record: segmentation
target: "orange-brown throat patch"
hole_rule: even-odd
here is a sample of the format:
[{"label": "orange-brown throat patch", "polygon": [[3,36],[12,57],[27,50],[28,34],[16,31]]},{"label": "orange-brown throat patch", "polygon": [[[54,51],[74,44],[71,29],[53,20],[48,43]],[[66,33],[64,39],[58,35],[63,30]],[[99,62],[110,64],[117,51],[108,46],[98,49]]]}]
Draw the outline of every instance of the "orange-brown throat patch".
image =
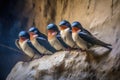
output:
[{"label": "orange-brown throat patch", "polygon": [[64,30],[69,27],[65,26],[60,26],[60,30]]},{"label": "orange-brown throat patch", "polygon": [[73,33],[79,31],[77,30],[81,30],[79,28],[75,27],[73,27],[72,30]]},{"label": "orange-brown throat patch", "polygon": [[35,38],[33,36],[36,34],[33,32],[28,33],[30,34],[30,40],[33,40]]},{"label": "orange-brown throat patch", "polygon": [[56,31],[52,30],[48,30],[48,39],[52,39],[55,35],[54,33],[58,33]]},{"label": "orange-brown throat patch", "polygon": [[19,40],[21,43],[25,41],[26,40],[28,39],[24,37],[20,37]]}]

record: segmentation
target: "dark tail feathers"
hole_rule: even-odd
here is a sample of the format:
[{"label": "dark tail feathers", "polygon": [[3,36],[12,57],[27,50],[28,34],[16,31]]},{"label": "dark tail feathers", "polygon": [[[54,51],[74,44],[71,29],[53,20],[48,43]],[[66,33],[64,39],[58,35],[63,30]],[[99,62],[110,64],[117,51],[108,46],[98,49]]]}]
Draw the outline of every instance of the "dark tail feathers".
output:
[{"label": "dark tail feathers", "polygon": [[102,46],[105,47],[109,49],[110,50],[112,50],[112,45],[111,44],[107,44]]}]

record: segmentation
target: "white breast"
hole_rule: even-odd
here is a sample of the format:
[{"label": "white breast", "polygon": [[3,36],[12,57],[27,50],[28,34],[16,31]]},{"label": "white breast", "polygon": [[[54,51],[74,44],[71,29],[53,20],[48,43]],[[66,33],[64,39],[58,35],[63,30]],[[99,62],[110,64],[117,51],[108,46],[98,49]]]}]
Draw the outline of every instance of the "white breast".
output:
[{"label": "white breast", "polygon": [[72,33],[72,37],[75,42],[77,38],[77,33]]},{"label": "white breast", "polygon": [[60,33],[62,38],[65,43],[71,47],[74,47],[76,45],[72,38],[72,36],[69,31],[71,29],[68,28],[66,29],[61,31]]},{"label": "white breast", "polygon": [[22,49],[25,53],[27,55],[32,58],[34,55],[35,54],[33,50],[32,51],[32,47],[31,49],[27,43],[28,40],[26,40],[22,43],[19,43]]},{"label": "white breast", "polygon": [[73,39],[76,43],[82,50],[86,50],[87,48],[87,42],[83,40],[83,39],[79,37],[78,33],[72,33],[72,37]]},{"label": "white breast", "polygon": [[50,40],[48,40],[51,45],[57,50],[65,49],[57,39],[58,38],[54,37]]},{"label": "white breast", "polygon": [[44,46],[40,45],[38,41],[35,39],[31,41],[33,45],[40,53],[44,54],[53,53],[51,51],[47,50]]}]

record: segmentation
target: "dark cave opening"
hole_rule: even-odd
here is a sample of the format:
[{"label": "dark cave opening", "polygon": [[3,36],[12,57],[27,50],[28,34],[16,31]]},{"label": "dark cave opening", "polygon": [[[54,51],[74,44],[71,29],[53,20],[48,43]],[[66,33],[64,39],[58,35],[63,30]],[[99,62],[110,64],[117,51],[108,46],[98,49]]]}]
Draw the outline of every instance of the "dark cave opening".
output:
[{"label": "dark cave opening", "polygon": [[[17,47],[16,48],[14,41],[15,43],[15,39],[19,38],[17,36],[19,31],[23,29],[25,29],[25,27],[22,27],[26,25],[24,21],[24,23],[21,22],[21,16],[20,16],[24,7],[25,0],[0,0],[0,80],[5,80],[5,79],[9,73],[11,69],[16,63],[17,62],[21,60],[25,60],[25,56],[24,55],[17,52],[9,48],[12,48],[16,50],[18,50]],[[25,19],[22,20],[25,21]]]}]

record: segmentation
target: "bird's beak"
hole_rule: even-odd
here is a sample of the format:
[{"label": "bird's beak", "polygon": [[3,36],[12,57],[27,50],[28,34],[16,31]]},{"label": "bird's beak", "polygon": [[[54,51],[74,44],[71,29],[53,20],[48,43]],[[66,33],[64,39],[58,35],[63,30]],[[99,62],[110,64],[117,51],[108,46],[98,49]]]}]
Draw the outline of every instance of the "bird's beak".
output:
[{"label": "bird's beak", "polygon": [[38,35],[33,32],[29,32],[30,36],[30,39],[32,39],[38,36]]},{"label": "bird's beak", "polygon": [[60,30],[65,30],[67,27],[68,26],[60,25]]},{"label": "bird's beak", "polygon": [[56,35],[58,33],[56,31],[52,30],[48,30],[48,36],[51,35]]},{"label": "bird's beak", "polygon": [[77,27],[73,26],[72,29],[72,33],[77,32],[79,30],[81,30]]}]

